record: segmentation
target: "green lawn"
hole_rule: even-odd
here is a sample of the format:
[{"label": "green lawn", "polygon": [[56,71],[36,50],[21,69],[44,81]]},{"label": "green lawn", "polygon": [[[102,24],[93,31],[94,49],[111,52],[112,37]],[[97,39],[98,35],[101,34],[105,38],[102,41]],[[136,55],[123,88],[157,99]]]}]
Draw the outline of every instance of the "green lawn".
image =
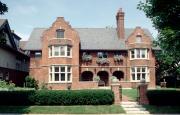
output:
[{"label": "green lawn", "polygon": [[158,106],[148,105],[144,105],[144,106],[146,109],[147,110],[151,113],[158,114],[174,114],[177,113],[175,114],[180,113],[180,106]]},{"label": "green lawn", "polygon": [[120,113],[125,113],[121,106],[113,105],[107,105],[91,106],[84,105],[80,106],[0,106],[0,113],[30,113],[51,114],[103,114]]},{"label": "green lawn", "polygon": [[137,101],[138,93],[137,94],[137,89],[122,89],[122,95],[124,95],[130,98],[131,101]]}]

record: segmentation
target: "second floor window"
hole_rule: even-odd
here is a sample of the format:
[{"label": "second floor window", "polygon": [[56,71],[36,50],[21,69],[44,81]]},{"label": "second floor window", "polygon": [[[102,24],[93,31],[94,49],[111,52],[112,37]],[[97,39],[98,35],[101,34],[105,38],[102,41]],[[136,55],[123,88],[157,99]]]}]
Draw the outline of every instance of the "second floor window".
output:
[{"label": "second floor window", "polygon": [[131,50],[130,51],[130,59],[147,59],[148,57],[148,50],[146,49],[133,49]]},{"label": "second floor window", "polygon": [[71,46],[50,46],[49,49],[49,57],[69,57],[72,55],[71,51],[72,52]]},{"label": "second floor window", "polygon": [[57,31],[56,29],[56,37],[59,38],[64,38],[64,31],[66,30],[62,29],[58,29]]}]

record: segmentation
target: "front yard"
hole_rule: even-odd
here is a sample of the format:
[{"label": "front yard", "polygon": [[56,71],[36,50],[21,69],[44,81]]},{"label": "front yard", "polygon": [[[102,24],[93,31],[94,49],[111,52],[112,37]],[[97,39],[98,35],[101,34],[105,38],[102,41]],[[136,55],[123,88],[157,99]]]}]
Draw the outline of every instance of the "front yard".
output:
[{"label": "front yard", "polygon": [[137,94],[137,89],[122,89],[122,95],[124,95],[130,98],[128,99],[131,101],[137,101],[138,93]]},{"label": "front yard", "polygon": [[107,105],[91,106],[84,105],[82,106],[0,106],[0,113],[31,113],[48,114],[110,114],[121,113],[125,113],[125,112],[121,106],[113,105]]}]

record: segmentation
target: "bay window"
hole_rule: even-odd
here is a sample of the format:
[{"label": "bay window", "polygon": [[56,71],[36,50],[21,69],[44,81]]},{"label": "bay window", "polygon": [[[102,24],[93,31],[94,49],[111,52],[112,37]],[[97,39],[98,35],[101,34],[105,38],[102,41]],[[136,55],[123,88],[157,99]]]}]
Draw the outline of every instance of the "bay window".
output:
[{"label": "bay window", "polygon": [[72,82],[72,76],[71,78],[72,75],[71,66],[63,66],[59,65],[61,66],[56,65],[55,66],[51,66],[49,69],[49,82],[56,83],[63,83],[64,81],[64,83],[68,82]]},{"label": "bay window", "polygon": [[146,81],[150,81],[149,80],[148,76],[149,72],[147,67],[132,67],[130,71],[131,71],[131,80],[134,81],[141,81],[139,80],[145,79]]},{"label": "bay window", "polygon": [[71,57],[72,54],[71,53],[72,51],[70,46],[50,46],[49,49],[49,57]]},{"label": "bay window", "polygon": [[134,49],[130,50],[130,59],[148,59],[148,50],[146,49]]}]

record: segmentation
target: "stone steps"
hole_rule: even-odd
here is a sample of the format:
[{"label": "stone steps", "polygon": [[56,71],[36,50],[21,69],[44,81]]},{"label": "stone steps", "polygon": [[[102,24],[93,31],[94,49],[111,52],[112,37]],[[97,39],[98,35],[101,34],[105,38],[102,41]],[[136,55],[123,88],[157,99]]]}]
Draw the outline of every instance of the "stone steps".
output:
[{"label": "stone steps", "polygon": [[137,102],[121,102],[121,105],[128,115],[129,114],[138,114],[136,115],[141,114],[151,114],[144,108],[143,107],[143,106],[138,104]]}]

